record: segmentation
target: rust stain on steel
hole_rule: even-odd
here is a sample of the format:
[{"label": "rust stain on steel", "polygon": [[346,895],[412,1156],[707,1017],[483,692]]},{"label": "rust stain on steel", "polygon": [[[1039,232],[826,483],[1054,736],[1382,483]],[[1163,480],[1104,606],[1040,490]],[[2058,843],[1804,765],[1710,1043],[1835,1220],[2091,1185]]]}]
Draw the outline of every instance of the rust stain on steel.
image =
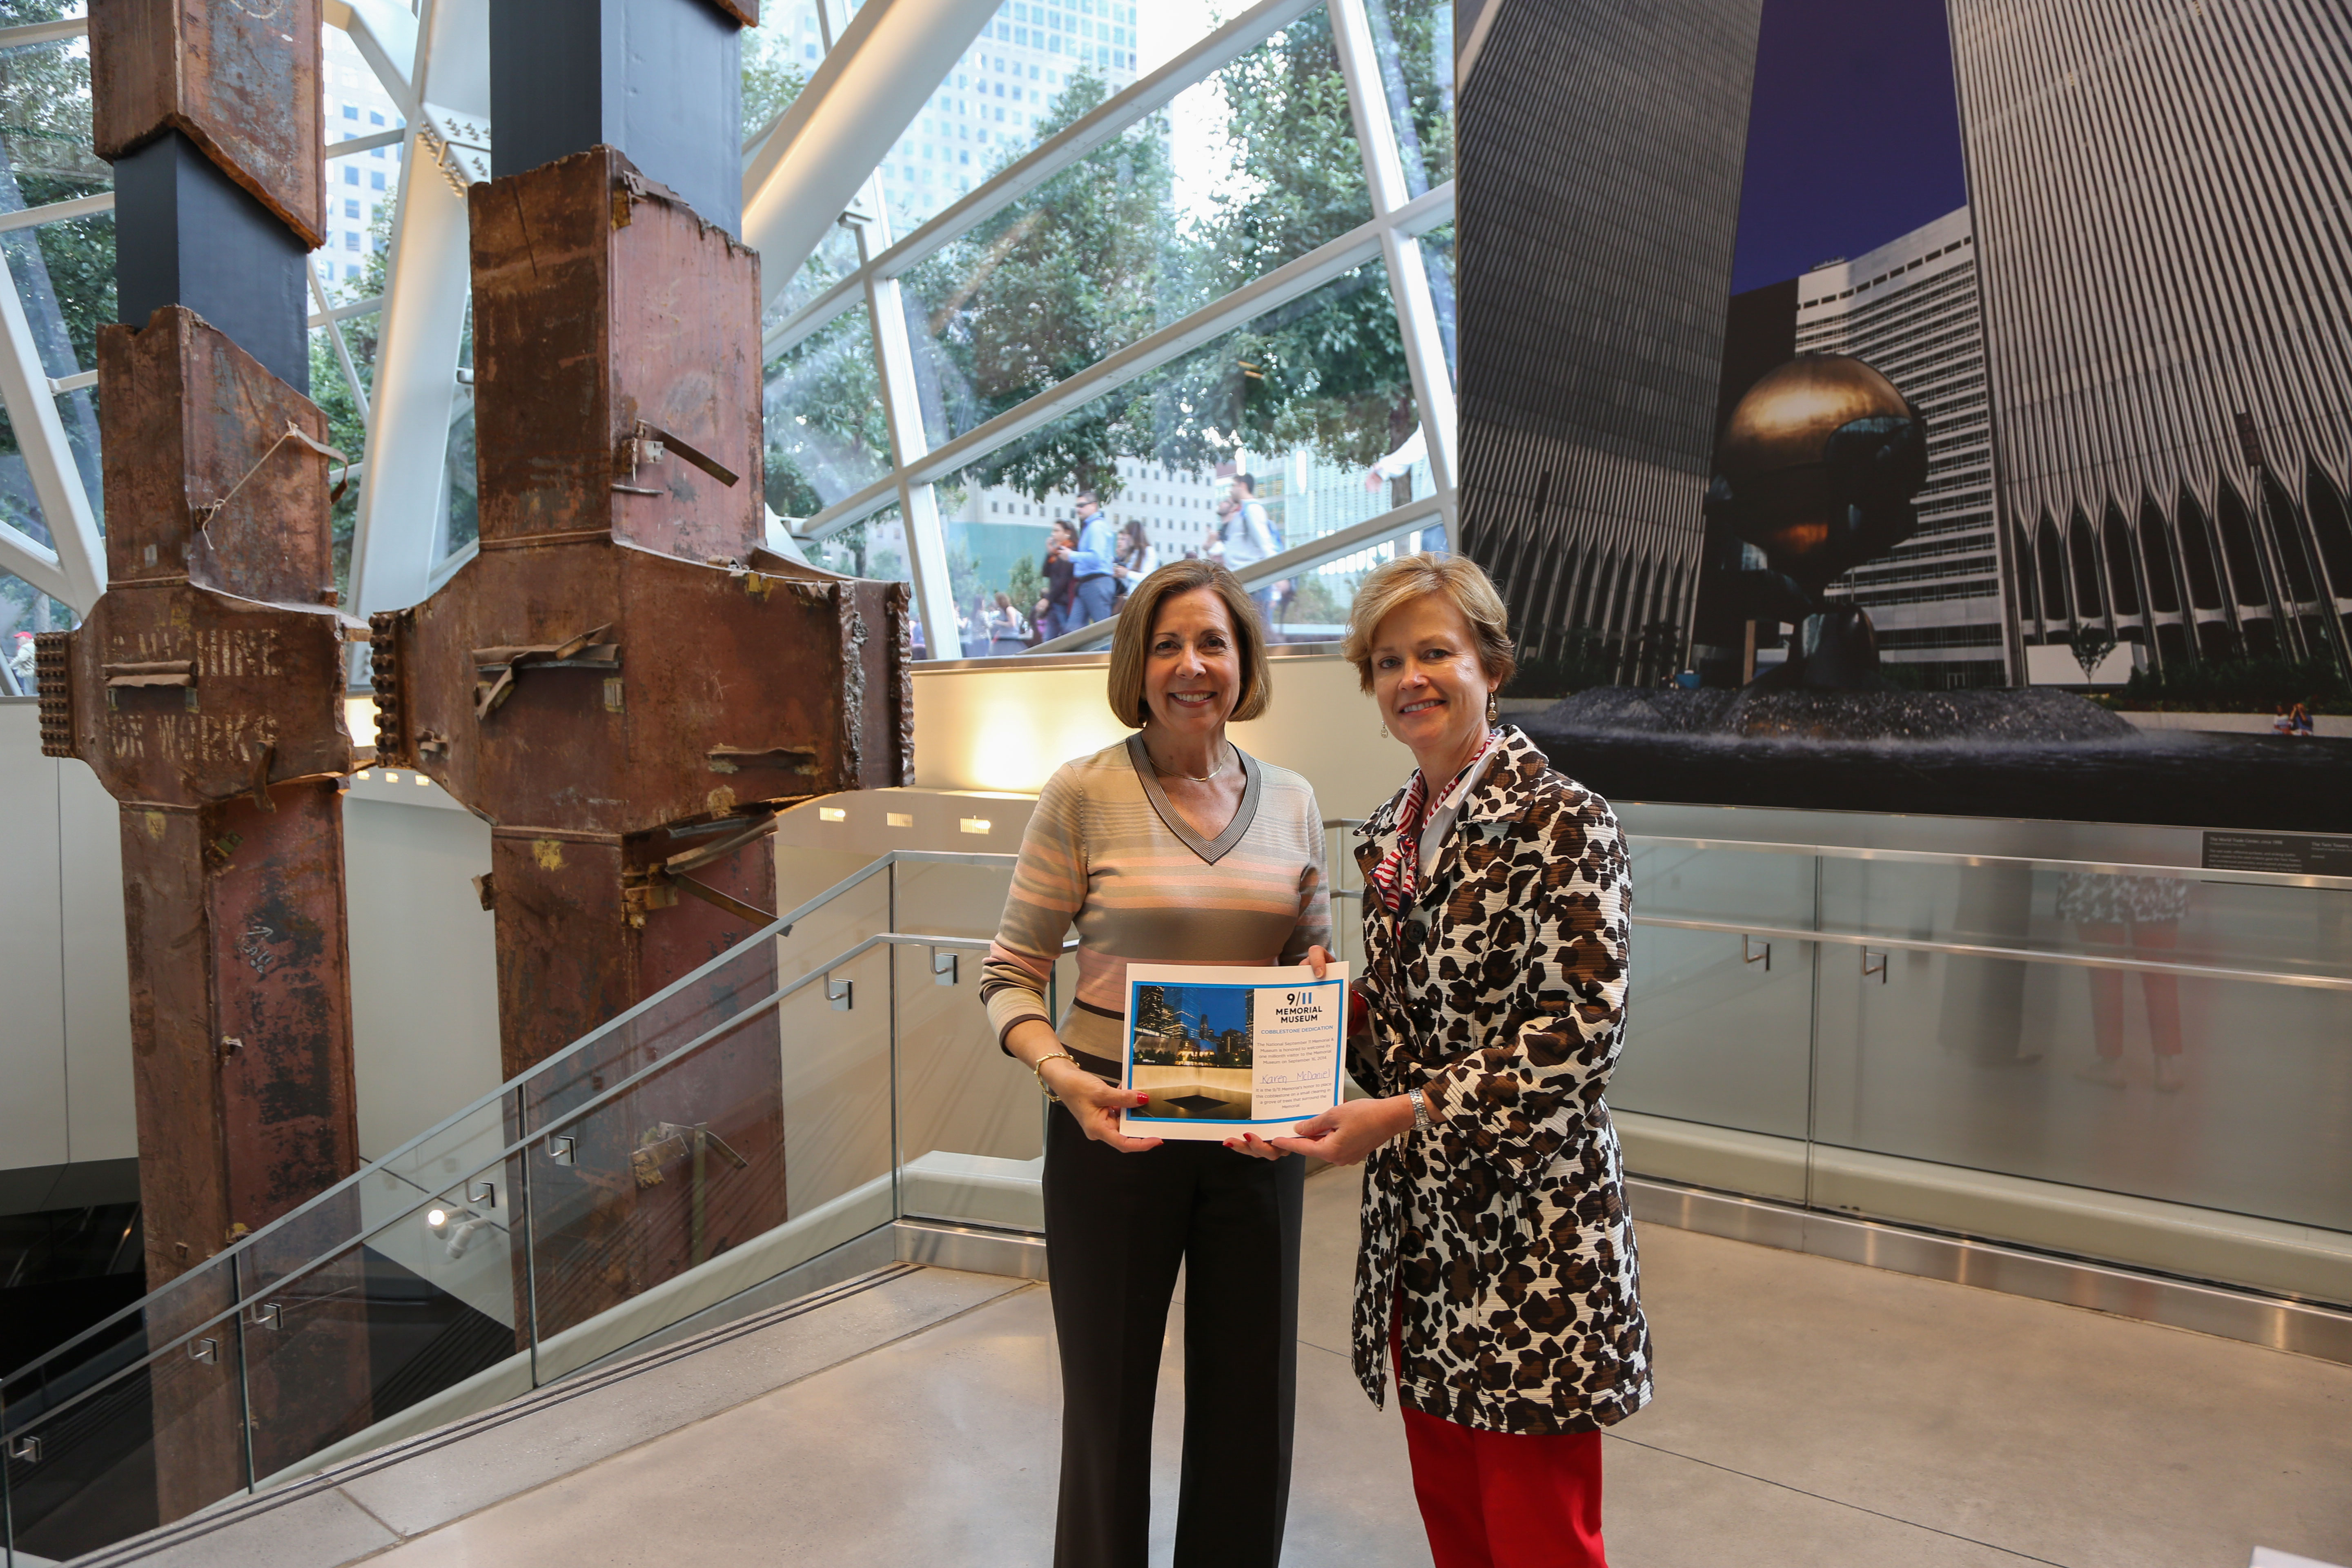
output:
[{"label": "rust stain on steel", "polygon": [[325,459],[280,436],[287,427],[324,434],[320,412],[188,310],[167,306],[142,330],[110,325],[99,336],[110,586],[79,629],[53,636],[38,649],[45,752],[82,758],[121,803],[150,1287],[155,1288],[226,1246],[235,1226],[256,1230],[356,1167],[338,777],[357,762],[341,700],[348,620],[331,608]]},{"label": "rust stain on steel", "polygon": [[314,247],[324,243],[324,204],[321,0],[101,0],[90,9],[94,149],[110,162],[176,129]]},{"label": "rust stain on steel", "polygon": [[97,339],[100,387],[173,388],[174,395],[135,397],[125,406],[103,405],[107,438],[103,458],[110,586],[186,582],[247,599],[325,606],[334,603],[331,537],[323,521],[310,524],[307,509],[324,506],[328,461],[308,442],[327,443],[327,418],[310,401],[270,374],[226,337],[184,306],[159,308],[145,326],[102,327]]},{"label": "rust stain on steel", "polygon": [[638,430],[641,424],[672,434],[729,474],[762,473],[758,258],[608,148],[598,148],[472,189],[468,198],[476,299],[476,433],[480,543],[485,552],[591,531],[690,561],[740,559],[763,538],[759,485],[727,482]]},{"label": "rust stain on steel", "polygon": [[[912,776],[904,719],[908,590],[808,568],[764,551],[758,258],[604,147],[471,188],[480,552],[424,605],[373,617],[380,757],[425,773],[490,824],[504,1070],[514,1077],[746,938],[777,896],[772,847],[757,831],[779,805],[824,792],[907,783]],[[560,1330],[784,1219],[781,1068],[774,1017],[762,1015],[571,1128],[572,1159],[530,1153],[539,1328]],[[761,999],[773,986],[776,956],[767,945],[532,1081],[521,1127],[538,1129]],[[690,864],[695,897],[668,875],[673,862]],[[701,1176],[671,1165],[699,1145]],[[713,1137],[742,1160],[707,1157]]]},{"label": "rust stain on steel", "polygon": [[[102,328],[98,346],[110,586],[77,630],[43,636],[37,649],[44,752],[81,757],[119,802],[147,1280],[154,1290],[358,1168],[339,778],[359,761],[342,716],[343,646],[356,625],[331,608],[325,459],[286,431],[323,437],[322,415],[190,311],[171,306],[142,328]],[[212,1363],[166,1358],[152,1369],[158,1497],[168,1522],[245,1484],[233,1323],[205,1331],[223,1347]],[[369,1359],[345,1279],[334,1328],[308,1336],[298,1379],[249,1384],[256,1456],[293,1456],[299,1432],[339,1431],[369,1411]],[[149,1332],[160,1345],[193,1323],[194,1302],[160,1303]],[[357,1214],[320,1214],[316,1225],[350,1225]]]}]

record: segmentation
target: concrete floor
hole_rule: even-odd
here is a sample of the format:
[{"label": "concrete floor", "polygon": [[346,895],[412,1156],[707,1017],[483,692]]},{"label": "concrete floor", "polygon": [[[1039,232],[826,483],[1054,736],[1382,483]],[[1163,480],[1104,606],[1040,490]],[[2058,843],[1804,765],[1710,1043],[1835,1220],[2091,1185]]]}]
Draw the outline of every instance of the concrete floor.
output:
[{"label": "concrete floor", "polygon": [[[1866,1568],[2054,1563],[2073,1568],[2242,1568],[2256,1545],[2352,1563],[2352,1368],[1989,1292],[1653,1226],[1640,1232],[1659,1360],[1659,1400],[1608,1436],[1606,1528],[1616,1568]],[[148,1558],[180,1568],[226,1562],[310,1568],[367,1557],[372,1568],[571,1568],[686,1563],[1019,1564],[1049,1560],[1057,1403],[1045,1291],[1006,1280],[927,1268],[900,1275],[840,1302],[630,1376]],[[1296,1568],[1370,1568],[1428,1563],[1396,1417],[1365,1402],[1345,1363],[1355,1182],[1339,1172],[1309,1183],[1297,1467],[1286,1563]],[[1154,1560],[1165,1562],[1172,1530],[1181,1335],[1171,1327],[1162,1396]]]}]

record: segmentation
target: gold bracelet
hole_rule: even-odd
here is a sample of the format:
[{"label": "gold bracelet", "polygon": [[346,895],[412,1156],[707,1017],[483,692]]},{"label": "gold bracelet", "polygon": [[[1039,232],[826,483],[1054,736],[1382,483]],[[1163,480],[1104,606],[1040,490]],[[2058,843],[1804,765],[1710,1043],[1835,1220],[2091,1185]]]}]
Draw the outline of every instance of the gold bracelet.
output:
[{"label": "gold bracelet", "polygon": [[1074,1065],[1081,1065],[1074,1055],[1066,1050],[1045,1054],[1033,1064],[1033,1074],[1036,1079],[1042,1093],[1050,1100],[1059,1098],[1045,1082],[1042,1076],[1042,1067],[1053,1059],[1065,1059],[1072,1061]]}]

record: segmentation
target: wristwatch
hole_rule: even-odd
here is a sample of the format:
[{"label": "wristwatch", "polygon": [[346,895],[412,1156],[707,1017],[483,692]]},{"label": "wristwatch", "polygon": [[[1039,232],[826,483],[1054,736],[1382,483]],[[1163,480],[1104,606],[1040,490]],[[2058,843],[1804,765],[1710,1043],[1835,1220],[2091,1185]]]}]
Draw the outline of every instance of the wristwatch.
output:
[{"label": "wristwatch", "polygon": [[1412,1108],[1413,1115],[1412,1131],[1416,1132],[1427,1131],[1433,1124],[1423,1089],[1416,1087],[1409,1089],[1407,1095]]}]

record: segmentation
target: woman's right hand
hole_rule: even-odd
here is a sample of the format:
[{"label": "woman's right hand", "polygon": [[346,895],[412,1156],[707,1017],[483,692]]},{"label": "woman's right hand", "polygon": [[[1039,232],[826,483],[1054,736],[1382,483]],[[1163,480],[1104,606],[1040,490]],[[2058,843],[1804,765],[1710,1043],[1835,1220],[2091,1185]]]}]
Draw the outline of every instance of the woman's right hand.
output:
[{"label": "woman's right hand", "polygon": [[1149,1101],[1149,1093],[1108,1084],[1072,1061],[1059,1058],[1047,1062],[1040,1076],[1089,1138],[1129,1154],[1158,1148],[1162,1141],[1156,1138],[1140,1139],[1125,1136],[1119,1130],[1120,1112],[1139,1108]]}]

